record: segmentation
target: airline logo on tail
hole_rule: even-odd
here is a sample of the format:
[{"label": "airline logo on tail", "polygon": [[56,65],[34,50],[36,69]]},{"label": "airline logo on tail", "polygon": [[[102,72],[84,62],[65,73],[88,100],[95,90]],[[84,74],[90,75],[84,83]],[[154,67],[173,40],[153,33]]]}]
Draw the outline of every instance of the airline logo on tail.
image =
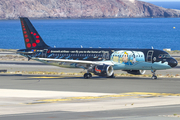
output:
[{"label": "airline logo on tail", "polygon": [[20,18],[22,27],[23,34],[25,42],[26,49],[27,48],[45,48],[50,47],[46,45],[38,33],[29,20],[30,19],[24,18]]}]

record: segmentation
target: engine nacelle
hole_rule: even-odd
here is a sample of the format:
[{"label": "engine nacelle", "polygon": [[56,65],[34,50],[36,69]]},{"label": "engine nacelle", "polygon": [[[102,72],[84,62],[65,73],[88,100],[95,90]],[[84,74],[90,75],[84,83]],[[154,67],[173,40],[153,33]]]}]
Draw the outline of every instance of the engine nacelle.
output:
[{"label": "engine nacelle", "polygon": [[127,70],[127,73],[135,75],[141,75],[145,74],[146,70]]},{"label": "engine nacelle", "polygon": [[94,66],[93,69],[93,73],[96,75],[108,77],[112,76],[114,72],[113,69],[113,67],[108,65],[96,65],[98,66]]}]

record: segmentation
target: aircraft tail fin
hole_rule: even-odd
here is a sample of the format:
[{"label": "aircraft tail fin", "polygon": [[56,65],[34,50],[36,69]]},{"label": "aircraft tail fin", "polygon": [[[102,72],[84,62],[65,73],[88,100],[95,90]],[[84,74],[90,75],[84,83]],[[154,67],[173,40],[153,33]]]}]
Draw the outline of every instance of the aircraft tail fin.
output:
[{"label": "aircraft tail fin", "polygon": [[20,18],[22,29],[23,34],[26,48],[28,49],[32,49],[35,48],[33,49],[40,48],[47,48],[49,47],[43,40],[32,24],[29,20],[28,18],[24,17],[20,17]]}]

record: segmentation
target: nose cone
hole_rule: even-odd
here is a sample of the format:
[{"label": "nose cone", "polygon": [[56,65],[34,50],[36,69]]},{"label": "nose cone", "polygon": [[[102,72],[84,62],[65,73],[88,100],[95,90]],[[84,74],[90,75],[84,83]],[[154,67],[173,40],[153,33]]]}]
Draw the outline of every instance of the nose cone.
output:
[{"label": "nose cone", "polygon": [[168,65],[172,67],[176,67],[178,64],[178,63],[175,59],[171,59],[168,63]]}]

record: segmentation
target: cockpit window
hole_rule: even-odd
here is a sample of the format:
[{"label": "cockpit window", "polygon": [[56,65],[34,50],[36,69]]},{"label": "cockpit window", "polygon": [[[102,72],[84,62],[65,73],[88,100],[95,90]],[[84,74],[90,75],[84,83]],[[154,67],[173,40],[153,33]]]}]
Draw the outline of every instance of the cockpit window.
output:
[{"label": "cockpit window", "polygon": [[161,54],[157,57],[160,58],[169,58],[172,57],[168,54]]},{"label": "cockpit window", "polygon": [[166,54],[166,58],[169,58],[172,57],[168,54]]}]

